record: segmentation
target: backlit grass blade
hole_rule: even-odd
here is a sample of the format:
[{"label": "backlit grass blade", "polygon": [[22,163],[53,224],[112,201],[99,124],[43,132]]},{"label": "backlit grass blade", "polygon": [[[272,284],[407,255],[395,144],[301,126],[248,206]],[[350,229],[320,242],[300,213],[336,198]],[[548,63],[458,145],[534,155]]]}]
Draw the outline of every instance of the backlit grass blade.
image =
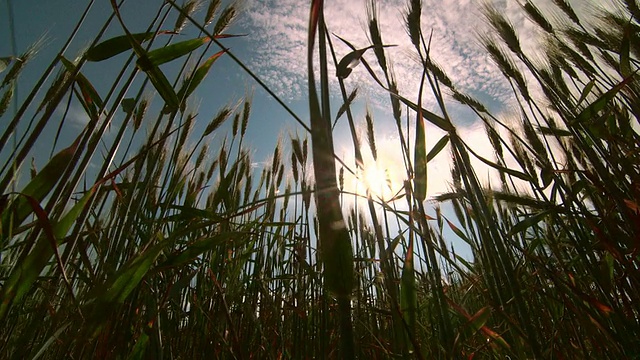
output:
[{"label": "backlit grass blade", "polygon": [[470,240],[468,236],[463,233],[460,229],[449,220],[446,217],[445,219],[450,229],[460,238],[468,244],[472,246],[475,244]]},{"label": "backlit grass blade", "polygon": [[[324,262],[325,280],[325,287],[338,298],[348,298],[353,288],[353,263],[351,243],[339,206],[339,194],[336,181],[336,171],[333,156],[333,147],[330,120],[323,117],[318,99],[313,72],[313,49],[320,16],[322,11],[323,0],[312,1],[308,45],[308,65],[310,113],[311,119],[313,159],[316,184],[317,215],[319,224],[319,236],[321,256]],[[324,35],[321,29],[321,40]],[[321,62],[327,60],[321,58]]]},{"label": "backlit grass blade", "polygon": [[[14,302],[20,300],[29,290],[36,279],[41,273],[54,254],[62,270],[62,260],[57,251],[57,247],[76,221],[82,211],[84,211],[99,185],[115,176],[135,160],[134,158],[120,168],[110,174],[95,185],[58,221],[52,224],[48,221],[48,217],[40,207],[35,198],[30,196],[26,197],[28,203],[33,211],[40,211],[36,214],[41,220],[46,236],[39,238],[33,250],[26,256],[21,264],[13,269],[8,279],[0,292],[3,301],[0,305],[0,319],[4,318]],[[38,175],[42,174],[43,170]]]},{"label": "backlit grass blade", "polygon": [[[81,202],[77,204],[61,222],[54,224],[50,221],[48,215],[40,206],[37,200],[30,196],[23,196],[36,215],[45,234],[37,239],[37,243],[30,253],[25,254],[21,264],[14,267],[4,285],[0,291],[0,297],[3,301],[0,304],[0,320],[4,319],[14,303],[21,301],[23,296],[29,291],[37,278],[41,273],[53,255],[55,255],[57,263],[63,275],[66,284],[73,297],[73,291],[64,269],[63,261],[58,251],[59,242],[62,237],[68,230],[72,221],[77,217],[79,211],[83,209],[86,202]],[[30,249],[26,248],[25,252]]]},{"label": "backlit grass blade", "polygon": [[[351,241],[340,207],[340,199],[336,179],[336,172],[329,108],[328,78],[326,62],[325,27],[323,16],[323,0],[313,0],[311,5],[307,52],[309,95],[312,143],[313,163],[316,185],[316,214],[318,221],[320,258],[323,264],[324,287],[338,300],[340,326],[341,356],[345,359],[353,359],[355,354],[351,313],[350,297],[354,286],[354,265]],[[318,33],[322,92],[322,111],[318,98],[314,77],[313,54],[316,33]]]},{"label": "backlit grass blade", "polygon": [[[55,235],[55,231],[47,213],[33,197],[26,196],[38,220],[38,222],[44,233],[44,237],[48,240],[51,252],[55,255],[55,258],[65,284],[72,298],[76,303],[74,292],[65,270],[65,266],[58,250],[59,240]],[[21,286],[28,286],[28,284],[22,283]]]},{"label": "backlit grass blade", "polygon": [[619,70],[623,77],[628,77],[632,75],[632,69],[630,59],[630,46],[633,29],[630,22],[624,29],[619,52],[620,56]]},{"label": "backlit grass blade", "polygon": [[354,88],[350,94],[349,95],[346,102],[343,103],[340,107],[336,115],[334,122],[334,127],[336,122],[337,123],[338,119],[345,113],[347,109],[355,99],[357,95],[358,88]]},{"label": "backlit grass blade", "polygon": [[105,60],[132,49],[132,44],[129,38],[132,38],[139,43],[152,39],[156,34],[153,32],[146,32],[144,33],[140,33],[118,36],[107,40],[100,43],[95,46],[88,49],[85,55],[88,61],[96,62]]},{"label": "backlit grass blade", "polygon": [[[80,137],[70,146],[62,150],[51,159],[40,171],[19,193],[32,198],[39,202],[43,200],[60,180],[68,165],[70,164],[79,143]],[[15,227],[19,226],[33,211],[33,209],[25,197],[18,197],[2,214],[2,243],[6,242]]]},{"label": "backlit grass blade", "polygon": [[159,268],[170,267],[178,267],[183,266],[195,260],[199,256],[212,249],[217,245],[237,237],[242,234],[234,232],[224,232],[226,233],[215,234],[212,236],[199,239],[192,243],[188,244],[185,250],[168,256],[165,262],[158,265]]},{"label": "backlit grass blade", "polygon": [[416,130],[414,148],[414,187],[413,192],[417,200],[421,202],[426,199],[427,185],[427,160],[425,126],[422,114],[422,92],[426,74],[424,71],[422,74],[420,89],[418,95],[418,102],[416,118]]},{"label": "backlit grass blade", "polygon": [[[106,305],[113,304],[122,303],[138,285],[156,261],[156,259],[169,243],[172,238],[164,238],[161,234],[157,233],[154,239],[156,243],[141,253],[131,259],[102,285],[96,287],[94,297],[98,302]],[[102,310],[96,309],[99,313]]]},{"label": "backlit grass blade", "polygon": [[445,135],[436,143],[426,156],[427,162],[431,161],[434,158],[448,145],[449,141],[449,135]]},{"label": "backlit grass blade", "polygon": [[76,73],[76,83],[80,89],[82,96],[78,97],[83,107],[91,119],[95,121],[98,117],[98,109],[103,109],[104,104],[101,98],[93,86],[83,74],[75,69],[76,66],[70,61],[61,55],[60,60],[67,69],[68,73]]},{"label": "backlit grass blade", "polygon": [[58,328],[54,334],[42,345],[33,358],[33,360],[37,360],[39,358],[43,355],[47,353],[48,348],[53,344],[60,340],[59,336],[60,336],[62,332],[66,330],[72,323],[68,322]]},{"label": "backlit grass blade", "polygon": [[142,332],[139,336],[135,343],[135,345],[127,358],[129,360],[140,360],[145,358],[145,354],[150,342],[149,336],[147,332]]},{"label": "backlit grass blade", "polygon": [[397,98],[411,109],[417,112],[419,111],[424,119],[430,122],[435,125],[442,130],[448,132],[455,130],[453,126],[449,121],[442,117],[436,114],[421,107],[401,96],[393,93],[389,93],[393,96]]},{"label": "backlit grass blade", "polygon": [[179,100],[173,88],[163,73],[149,58],[149,53],[141,46],[139,42],[129,31],[125,25],[119,12],[118,6],[114,0],[110,0],[117,18],[126,34],[126,37],[138,58],[137,63],[138,67],[145,72],[156,89],[166,103],[166,106],[169,113],[177,110],[179,106]]},{"label": "backlit grass blade", "polygon": [[470,152],[479,160],[485,164],[499,171],[518,178],[528,182],[532,181],[532,177],[529,175],[523,172],[502,166],[485,158],[481,156],[475,152],[465,144],[466,148]]},{"label": "backlit grass blade", "polygon": [[179,90],[177,95],[181,102],[184,102],[184,98],[185,99],[191,95],[204,79],[207,75],[211,67],[216,60],[226,52],[226,49],[218,52],[210,57],[202,64],[198,68],[190,77],[186,79],[181,89]]},{"label": "backlit grass blade", "polygon": [[410,338],[415,338],[416,333],[417,311],[417,294],[415,274],[414,263],[414,250],[413,239],[410,238],[410,242],[405,255],[404,264],[402,271],[400,289],[400,308],[403,318],[407,325]]},{"label": "backlit grass blade", "polygon": [[45,237],[41,236],[29,254],[24,256],[23,261],[15,266],[0,290],[0,297],[2,301],[0,304],[0,321],[4,321],[9,311],[15,302],[20,302],[30,289],[34,282],[40,274],[42,269],[52,256],[51,246]]},{"label": "backlit grass blade", "polygon": [[[209,42],[211,38],[205,37],[195,39],[187,40],[166,46],[147,52],[147,59],[152,66],[158,66],[174,60],[190,53],[197,49],[201,46]],[[139,63],[140,67],[142,65],[148,65]]]},{"label": "backlit grass blade", "polygon": [[635,72],[634,74],[626,78],[602,95],[579,113],[574,120],[570,122],[570,125],[583,124],[595,118],[599,112],[603,110],[607,105],[618,93],[621,90],[631,82],[635,80]]},{"label": "backlit grass blade", "polygon": [[[4,159],[0,212],[3,226],[0,253],[0,313],[5,331],[0,331],[1,356],[12,358],[254,358],[258,359],[369,358],[463,359],[496,358],[582,358],[623,359],[635,357],[640,330],[634,316],[640,294],[640,278],[637,274],[640,230],[637,134],[636,37],[637,0],[620,0],[611,12],[606,5],[583,17],[584,25],[575,22],[571,2],[558,0],[551,23],[528,1],[521,1],[511,19],[528,16],[545,36],[540,46],[518,48],[517,29],[503,13],[491,12],[484,56],[496,61],[512,93],[503,98],[521,111],[496,114],[470,95],[457,91],[445,73],[427,57],[430,51],[421,31],[421,14],[429,10],[418,0],[407,0],[402,16],[412,57],[421,59],[415,80],[425,69],[431,90],[402,96],[392,66],[399,70],[396,49],[385,52],[375,1],[367,7],[368,31],[379,70],[359,59],[381,89],[388,92],[397,134],[378,133],[366,104],[361,117],[364,132],[358,134],[350,111],[365,104],[339,80],[341,109],[347,115],[358,167],[368,170],[359,155],[359,136],[366,136],[375,161],[389,160],[391,146],[397,146],[402,158],[393,159],[396,193],[389,199],[355,193],[353,206],[346,200],[352,181],[350,165],[335,155],[330,122],[337,118],[329,105],[331,76],[327,55],[338,65],[323,17],[321,0],[313,3],[309,21],[314,64],[308,67],[314,166],[308,160],[306,134],[291,136],[290,151],[279,143],[271,159],[250,160],[249,98],[205,116],[177,113],[200,88],[218,55],[202,54],[201,35],[226,50],[219,40],[241,8],[217,0],[158,2],[156,17],[148,24],[134,24],[147,33],[124,35],[100,56],[135,53],[113,69],[107,61],[90,65],[104,71],[100,85],[81,76],[82,57],[77,64],[64,55],[83,45],[71,37],[9,121],[0,141]],[[72,160],[45,195],[19,195],[39,174],[35,166],[29,179],[29,156],[47,173],[46,135],[47,128],[80,133],[70,122],[75,105],[81,105],[91,117]],[[451,190],[430,200],[412,192],[420,187],[422,160],[431,161],[446,149],[452,150]],[[472,159],[478,149],[458,136],[455,122],[483,121],[491,155]],[[200,34],[147,47],[165,25],[181,30],[189,22]],[[16,69],[24,65],[17,57],[8,64],[0,91],[9,100],[18,84]],[[439,138],[413,138],[428,121],[446,132]],[[98,44],[120,13],[99,13],[106,21],[91,43]],[[144,101],[150,80],[168,105]],[[447,111],[448,101],[469,105],[471,112]],[[617,93],[601,96],[620,84],[620,75],[631,79]],[[5,225],[5,215],[18,212],[24,220]],[[231,52],[225,51],[233,63],[254,76]],[[423,102],[429,97],[440,109],[430,113]],[[149,78],[140,79],[135,60]],[[250,115],[263,122],[265,114],[254,111]],[[373,139],[385,135],[384,149]],[[507,43],[519,53],[507,56]],[[92,32],[85,20],[77,27]],[[145,139],[143,125],[153,128]],[[234,126],[220,126],[231,117]]]},{"label": "backlit grass blade", "polygon": [[550,212],[548,211],[544,211],[539,213],[530,215],[525,218],[514,225],[509,231],[508,236],[511,236],[520,232],[526,231],[526,230],[535,225],[536,225],[549,216]]},{"label": "backlit grass blade", "polygon": [[451,300],[447,299],[450,306],[459,314],[468,320],[468,325],[472,327],[475,331],[481,331],[483,334],[491,339],[491,341],[495,341],[501,346],[506,349],[510,349],[510,345],[496,332],[487,326],[485,325],[489,318],[491,313],[489,307],[484,307],[476,312],[474,315],[470,315],[466,310],[457,304],[453,303]]}]

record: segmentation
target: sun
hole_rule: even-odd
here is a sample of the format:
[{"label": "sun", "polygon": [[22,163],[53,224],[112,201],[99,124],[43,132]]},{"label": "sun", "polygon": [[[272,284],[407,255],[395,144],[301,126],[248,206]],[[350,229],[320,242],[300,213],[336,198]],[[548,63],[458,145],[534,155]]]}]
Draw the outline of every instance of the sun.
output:
[{"label": "sun", "polygon": [[384,166],[385,164],[380,161],[376,161],[365,165],[360,177],[357,181],[359,182],[359,187],[358,192],[364,195],[371,194],[374,198],[378,198],[382,200],[389,200],[399,192],[401,184],[401,180],[399,180],[395,170],[390,166]]},{"label": "sun", "polygon": [[[378,151],[375,153],[368,152],[364,147],[362,153],[362,167],[356,170],[354,165],[353,171],[343,171],[343,192],[356,195],[361,198],[370,196],[376,201],[390,202],[396,197],[404,192],[404,182],[407,176],[402,155],[391,140],[384,139],[384,151]],[[351,153],[347,152],[342,161],[346,164],[352,164],[356,163],[355,156]]]}]

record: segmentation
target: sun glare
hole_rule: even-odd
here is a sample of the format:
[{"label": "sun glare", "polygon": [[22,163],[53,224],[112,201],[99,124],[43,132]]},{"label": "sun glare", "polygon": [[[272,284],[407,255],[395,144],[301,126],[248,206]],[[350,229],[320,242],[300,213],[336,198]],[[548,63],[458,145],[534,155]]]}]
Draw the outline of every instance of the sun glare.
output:
[{"label": "sun glare", "polygon": [[383,200],[389,200],[400,190],[401,182],[392,168],[383,164],[377,162],[366,165],[360,178],[356,180],[358,184],[357,192],[363,195],[367,195],[367,191],[376,198],[379,198]]}]

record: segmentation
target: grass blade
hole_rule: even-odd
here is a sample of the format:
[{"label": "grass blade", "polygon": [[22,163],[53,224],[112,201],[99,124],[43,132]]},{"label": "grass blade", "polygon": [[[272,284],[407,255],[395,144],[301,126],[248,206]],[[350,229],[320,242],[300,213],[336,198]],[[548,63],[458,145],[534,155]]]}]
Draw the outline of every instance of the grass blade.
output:
[{"label": "grass blade", "polygon": [[88,61],[97,62],[105,60],[132,49],[132,44],[129,38],[133,38],[138,43],[150,40],[156,35],[154,32],[146,32],[144,33],[140,33],[118,36],[107,40],[100,43],[95,46],[88,49],[85,55],[85,57]]}]

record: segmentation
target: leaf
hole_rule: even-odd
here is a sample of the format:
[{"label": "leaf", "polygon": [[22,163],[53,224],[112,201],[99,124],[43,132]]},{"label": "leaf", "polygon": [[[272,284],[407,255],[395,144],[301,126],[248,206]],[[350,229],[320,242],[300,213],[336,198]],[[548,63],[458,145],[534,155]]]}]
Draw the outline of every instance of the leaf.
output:
[{"label": "leaf", "polygon": [[[93,86],[85,76],[80,72],[76,72],[75,81],[80,89],[82,96],[79,100],[87,113],[92,120],[97,119],[98,115],[98,109],[102,108],[104,105],[102,100]],[[76,65],[62,56],[60,56],[60,60],[67,69],[68,72],[73,73],[76,69]]]},{"label": "leaf", "polygon": [[595,79],[592,79],[584,88],[581,93],[581,95],[576,105],[576,108],[578,108],[591,92],[595,84]]},{"label": "leaf", "polygon": [[429,152],[427,155],[427,162],[431,161],[436,156],[445,148],[449,141],[449,135],[444,135]]},{"label": "leaf", "polygon": [[134,98],[126,98],[121,101],[121,103],[122,109],[124,113],[130,114],[134,112],[136,104],[136,102]]},{"label": "leaf", "polygon": [[29,290],[42,271],[40,264],[48,262],[52,254],[50,244],[41,236],[38,241],[29,254],[20,263],[15,265],[11,273],[4,283],[0,293],[0,298],[2,301],[0,304],[0,321],[4,321],[8,313],[14,302],[19,302],[22,298]]},{"label": "leaf", "polygon": [[132,49],[132,45],[129,39],[129,36],[133,37],[139,43],[149,40],[154,37],[155,33],[152,32],[132,34],[118,36],[102,42],[93,47],[88,49],[85,55],[87,60],[94,62],[105,60],[131,49]]},{"label": "leaf", "polygon": [[79,202],[75,204],[69,212],[56,223],[50,223],[48,216],[33,197],[25,196],[28,202],[37,216],[46,236],[39,238],[35,246],[22,262],[19,266],[14,267],[0,294],[0,296],[3,300],[0,306],[0,320],[5,317],[13,302],[18,301],[26,294],[42,271],[49,262],[52,255],[56,255],[56,260],[62,272],[66,284],[71,290],[71,287],[64,270],[63,262],[58,252],[58,248],[60,241],[67,233],[94,193],[94,188],[90,189]]},{"label": "leaf", "polygon": [[620,48],[620,72],[624,78],[631,76],[632,74],[630,59],[630,48],[632,28],[632,24],[630,22],[625,26],[624,30]]},{"label": "leaf", "polygon": [[[58,250],[59,241],[54,232],[55,232],[48,215],[46,212],[34,198],[27,196],[27,198],[38,220],[38,222],[45,234],[46,239],[49,241],[50,249],[55,256],[57,264],[59,268],[65,283],[72,297],[74,297],[73,289],[66,274],[64,264]],[[36,266],[40,266],[39,273],[47,263],[41,263]],[[20,286],[26,287],[25,281],[20,280]]]},{"label": "leaf", "polygon": [[403,316],[412,334],[415,330],[417,319],[416,320],[417,302],[417,294],[414,268],[413,263],[413,242],[411,242],[406,253],[401,277],[400,300],[400,308]]},{"label": "leaf", "polygon": [[427,189],[427,155],[426,150],[425,127],[422,114],[422,97],[424,82],[426,75],[426,68],[422,74],[420,87],[418,97],[418,108],[416,118],[416,129],[414,149],[414,194],[416,199],[421,202],[425,201]]},{"label": "leaf", "polygon": [[179,105],[179,100],[173,88],[167,79],[162,72],[158,67],[152,67],[146,71],[147,75],[154,86],[165,102],[166,104],[164,113],[169,113],[174,111],[178,109]]},{"label": "leaf", "polygon": [[478,159],[487,165],[499,171],[516,177],[520,179],[529,182],[533,181],[531,177],[525,173],[505,167],[488,160],[474,152],[469,146],[465,144],[466,148]]},{"label": "leaf", "polygon": [[334,122],[334,126],[337,121],[347,109],[357,96],[358,89],[357,87],[353,89],[353,90],[349,95],[347,99],[340,107],[336,115]]},{"label": "leaf", "polygon": [[[372,77],[380,87],[387,91],[393,98],[397,99],[402,102],[414,111],[418,112],[419,106],[407,99],[400,95],[395,91],[384,86],[384,84],[380,81],[371,68],[364,59],[361,59],[363,63]],[[447,132],[451,132],[455,130],[453,124],[447,119],[445,119],[427,110],[422,108],[422,116],[427,120],[441,129]],[[356,50],[354,46],[347,41],[340,37],[334,34],[337,37],[353,50]]]},{"label": "leaf", "polygon": [[[173,44],[153,50],[147,53],[148,64],[145,63],[144,66],[157,66],[171,61],[188,54],[195,50],[204,44],[210,41],[210,38],[206,37],[192,39]],[[143,70],[142,64],[138,64]]]},{"label": "leaf", "polygon": [[390,255],[394,253],[395,250],[400,241],[401,240],[405,238],[401,235],[403,234],[399,234],[392,240],[386,250],[386,251],[389,257]]},{"label": "leaf", "polygon": [[415,185],[414,194],[419,201],[424,201],[426,197],[427,185],[427,165],[426,146],[424,122],[420,116],[416,123],[416,129],[414,155],[414,187]]},{"label": "leaf", "polygon": [[485,325],[488,320],[490,314],[489,307],[487,306],[481,309],[472,316],[469,315],[466,310],[459,305],[455,303],[451,300],[447,298],[447,303],[459,314],[468,320],[468,324],[473,327],[475,331],[480,331],[486,336],[495,341],[501,346],[506,349],[510,349],[509,344],[496,332],[491,329]]},{"label": "leaf", "polygon": [[86,192],[84,196],[58,221],[53,225],[53,233],[57,239],[61,239],[66,236],[69,231],[81,213],[85,208],[91,198],[94,194],[97,186],[93,186],[90,190]]},{"label": "leaf", "polygon": [[476,330],[477,331],[484,327],[489,318],[491,313],[489,310],[490,310],[489,306],[485,306],[479,310],[472,316],[468,319],[470,326]]},{"label": "leaf", "polygon": [[244,37],[248,35],[246,34],[229,34],[221,33],[223,34],[218,34],[213,36],[213,38],[218,39],[230,38],[237,37]]},{"label": "leaf", "polygon": [[163,263],[159,265],[160,268],[171,267],[181,267],[191,262],[204,253],[215,248],[215,246],[236,237],[241,233],[238,232],[223,232],[225,233],[220,233],[213,236],[199,239],[194,242],[189,244],[184,251],[170,255]]},{"label": "leaf", "polygon": [[436,126],[442,130],[446,132],[450,132],[455,130],[451,122],[423,108],[417,106],[417,105],[405,98],[392,92],[390,92],[391,95],[397,98],[406,105],[417,113],[420,109],[422,117]]},{"label": "leaf", "polygon": [[[325,30],[322,12],[323,6],[323,0],[312,0],[308,33],[307,61],[308,69],[307,73],[309,92],[308,96],[311,125],[313,166],[316,183],[316,188],[322,190],[316,192],[316,202],[320,258],[324,267],[323,272],[325,288],[345,305],[354,287],[354,274],[353,253],[350,236],[345,224],[340,207],[339,192],[336,181],[336,172],[335,161],[333,157],[334,152],[329,111],[328,75],[327,71]],[[314,75],[314,42],[319,28],[319,51],[321,83],[321,103],[318,97]]]},{"label": "leaf", "polygon": [[[121,166],[98,181],[69,212],[56,223],[52,224],[50,230],[44,229],[49,233],[48,240],[41,236],[34,247],[22,261],[14,267],[9,277],[0,290],[0,321],[4,320],[13,303],[20,300],[31,288],[37,278],[48,263],[51,257],[57,249],[58,241],[66,235],[99,186],[116,176],[140,157],[145,155],[152,147],[158,144],[175,131],[173,130]],[[45,174],[51,176],[49,166],[62,173],[66,167],[65,162],[58,157],[67,157],[71,160],[80,137],[73,145],[57,154],[25,188],[24,193],[34,184],[43,183],[40,178]],[[36,196],[31,196],[27,205],[33,207],[32,212],[39,207]],[[35,213],[41,218],[47,214]],[[39,195],[45,192],[40,189]],[[62,264],[58,255],[58,263]],[[43,187],[49,182],[44,181]],[[52,238],[54,243],[50,243]]]},{"label": "leaf", "polygon": [[604,109],[607,105],[617,94],[617,93],[629,83],[633,81],[634,77],[633,76],[629,76],[622,81],[611,89],[602,95],[596,100],[583,110],[580,113],[575,119],[568,124],[574,125],[583,123],[595,117],[598,113]]},{"label": "leaf", "polygon": [[138,59],[136,63],[140,69],[146,72],[149,79],[152,83],[165,102],[167,112],[172,112],[177,110],[179,106],[179,100],[172,86],[159,68],[153,64],[149,58],[146,50],[142,48],[135,34],[129,32],[122,19],[115,0],[111,0],[111,4],[115,14],[124,30],[130,46],[134,51],[138,57]]},{"label": "leaf", "polygon": [[184,270],[180,275],[177,281],[172,284],[170,288],[168,298],[177,301],[181,300],[181,294],[183,289],[187,287],[191,284],[191,280],[199,273],[199,268],[192,271]]},{"label": "leaf", "polygon": [[20,192],[23,196],[16,199],[2,215],[2,224],[3,238],[7,237],[11,230],[9,224],[13,224],[13,229],[21,224],[34,211],[26,197],[34,198],[36,202],[40,202],[47,196],[63,175],[67,167],[71,162],[78,145],[80,137],[69,147],[62,150],[52,158],[41,170]]},{"label": "leaf", "polygon": [[0,60],[0,72],[2,72],[6,69],[13,59],[13,57],[1,57]]},{"label": "leaf", "polygon": [[[57,249],[57,242],[53,234],[54,232],[47,215],[36,200],[32,197],[23,195],[29,205],[36,214],[39,223],[45,232],[45,236],[39,236],[36,244],[20,263],[15,265],[0,291],[0,299],[2,299],[2,303],[0,303],[0,321],[4,320],[14,302],[19,302],[28,292],[31,288],[33,284],[44,268],[53,254],[55,249],[59,265],[61,261]],[[25,252],[30,250],[26,247]]]},{"label": "leaf", "polygon": [[468,244],[472,245],[473,246],[474,245],[472,241],[456,226],[449,220],[445,218],[449,226],[454,233]]},{"label": "leaf", "polygon": [[561,137],[572,136],[573,134],[569,131],[567,130],[554,127],[545,127],[541,126],[537,128],[541,135],[547,135],[557,137]]},{"label": "leaf", "polygon": [[549,213],[549,211],[544,211],[531,216],[527,217],[515,224],[508,233],[507,236],[512,236],[520,232],[524,231],[533,226],[537,224],[545,218]]},{"label": "leaf", "polygon": [[197,87],[204,79],[207,75],[211,67],[215,61],[228,50],[222,50],[213,55],[209,58],[201,65],[198,68],[184,83],[182,88],[179,91],[177,95],[178,99],[183,103],[192,93]]},{"label": "leaf", "polygon": [[542,180],[542,188],[544,189],[548,187],[552,182],[554,178],[554,169],[549,166],[546,166],[541,169],[540,175]]},{"label": "leaf", "polygon": [[47,339],[36,353],[32,359],[32,360],[36,360],[42,356],[47,351],[51,344],[57,341],[61,341],[59,337],[61,333],[69,327],[72,323],[72,321],[70,321],[58,328],[52,336]]},{"label": "leaf", "polygon": [[[336,67],[336,76],[341,79],[347,78],[353,70],[361,61],[362,57],[367,50],[378,47],[379,46],[373,45],[360,49],[354,50],[346,55],[341,59]],[[388,47],[397,46],[395,45],[382,45],[381,48]]]},{"label": "leaf", "polygon": [[140,360],[145,358],[144,356],[149,345],[150,339],[147,333],[143,331],[140,335],[136,341],[135,345],[127,358],[129,360]]},{"label": "leaf", "polygon": [[155,245],[150,247],[139,255],[131,259],[120,269],[113,276],[109,278],[104,286],[98,287],[100,290],[96,300],[109,304],[114,303],[122,303],[138,285],[149,270],[159,255],[169,243],[169,239],[163,238],[162,234],[158,233],[154,236],[160,241]]}]

